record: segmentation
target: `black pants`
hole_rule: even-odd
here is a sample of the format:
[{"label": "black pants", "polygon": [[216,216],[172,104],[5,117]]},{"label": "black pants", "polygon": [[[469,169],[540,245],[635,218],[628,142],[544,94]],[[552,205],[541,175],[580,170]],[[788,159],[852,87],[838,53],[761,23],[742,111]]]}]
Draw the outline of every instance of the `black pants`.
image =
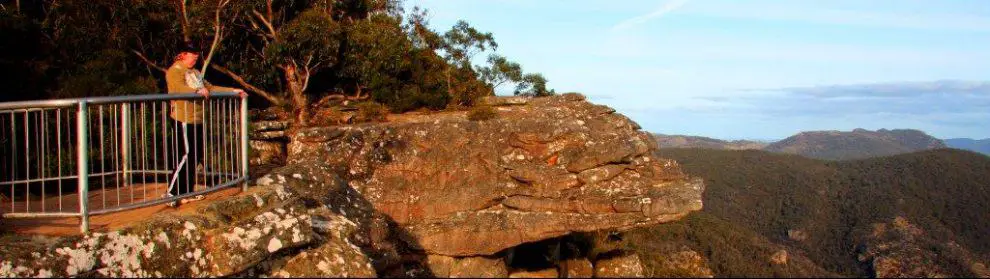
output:
[{"label": "black pants", "polygon": [[[185,194],[194,191],[197,180],[196,173],[196,165],[202,162],[203,154],[203,128],[201,124],[192,124],[175,121],[173,120],[172,126],[177,127],[176,131],[179,160],[178,164],[170,177],[168,190],[169,196],[175,196]],[[205,183],[204,178],[200,177],[198,182]]]}]

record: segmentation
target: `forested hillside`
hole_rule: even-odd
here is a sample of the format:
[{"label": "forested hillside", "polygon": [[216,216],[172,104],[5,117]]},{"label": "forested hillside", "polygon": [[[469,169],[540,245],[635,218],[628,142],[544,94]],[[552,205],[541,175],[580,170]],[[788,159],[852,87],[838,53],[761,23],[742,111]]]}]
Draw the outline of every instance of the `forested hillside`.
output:
[{"label": "forested hillside", "polygon": [[[850,276],[872,276],[885,271],[892,259],[904,268],[918,268],[922,271],[902,271],[919,276],[935,274],[958,276],[973,276],[985,270],[990,243],[984,232],[990,231],[990,220],[987,206],[990,202],[990,158],[972,152],[944,149],[856,161],[832,162],[759,151],[732,151],[701,149],[660,149],[658,156],[677,160],[688,174],[705,178],[704,210],[671,226],[665,226],[634,232],[634,238],[643,241],[680,241],[705,254],[711,262],[712,268],[718,276],[825,276],[835,274]],[[788,266],[777,266],[769,263],[770,254],[779,250],[789,250],[792,258],[811,260],[812,265],[799,260]],[[903,228],[912,234],[891,233]]]}]

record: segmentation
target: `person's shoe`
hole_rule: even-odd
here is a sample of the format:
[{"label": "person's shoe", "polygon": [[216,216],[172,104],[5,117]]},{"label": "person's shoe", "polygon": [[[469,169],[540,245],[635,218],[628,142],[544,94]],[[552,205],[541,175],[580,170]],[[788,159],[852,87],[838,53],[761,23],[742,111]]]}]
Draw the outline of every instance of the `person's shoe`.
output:
[{"label": "person's shoe", "polygon": [[198,201],[205,199],[205,196],[203,195],[198,195],[190,198],[182,199],[181,203],[183,204],[191,202]]},{"label": "person's shoe", "polygon": [[[179,206],[179,202],[177,201],[172,201],[164,204],[169,207],[176,208]],[[162,199],[167,199],[172,197],[173,196],[169,193],[167,193],[162,195]]]}]

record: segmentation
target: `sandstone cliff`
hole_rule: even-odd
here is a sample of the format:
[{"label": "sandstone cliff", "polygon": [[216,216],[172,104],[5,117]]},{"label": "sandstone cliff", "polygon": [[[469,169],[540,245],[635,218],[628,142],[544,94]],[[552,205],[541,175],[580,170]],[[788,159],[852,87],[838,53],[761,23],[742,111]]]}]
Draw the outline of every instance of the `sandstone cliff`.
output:
[{"label": "sandstone cliff", "polygon": [[[642,276],[639,258],[620,251],[593,256],[560,240],[563,236],[600,231],[617,231],[676,220],[701,208],[702,181],[682,174],[676,162],[653,156],[657,143],[635,123],[610,108],[586,102],[582,96],[575,94],[544,98],[492,98],[486,101],[496,107],[497,119],[469,122],[464,111],[395,116],[391,122],[343,126],[288,129],[277,122],[265,122],[255,126],[252,145],[269,151],[257,152],[253,162],[271,165],[284,161],[288,163],[257,179],[252,190],[205,207],[197,213],[178,216],[163,214],[120,231],[94,233],[80,237],[9,237],[0,248],[0,276],[74,275],[115,276],[511,276],[566,273],[576,276]],[[521,260],[535,253],[515,252],[519,246],[540,242],[548,243],[546,267]]]}]

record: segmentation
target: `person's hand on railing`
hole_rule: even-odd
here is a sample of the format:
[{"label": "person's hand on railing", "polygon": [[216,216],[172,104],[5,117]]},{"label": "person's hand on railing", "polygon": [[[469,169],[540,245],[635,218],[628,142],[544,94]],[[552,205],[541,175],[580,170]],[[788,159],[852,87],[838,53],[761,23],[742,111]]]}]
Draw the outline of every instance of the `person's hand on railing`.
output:
[{"label": "person's hand on railing", "polygon": [[210,92],[209,91],[207,88],[201,88],[197,90],[196,93],[205,96],[203,97],[208,99],[209,97]]},{"label": "person's hand on railing", "polygon": [[248,95],[245,91],[241,89],[235,88],[233,92],[237,94],[238,94],[239,97],[243,98],[247,98],[248,96]]}]

